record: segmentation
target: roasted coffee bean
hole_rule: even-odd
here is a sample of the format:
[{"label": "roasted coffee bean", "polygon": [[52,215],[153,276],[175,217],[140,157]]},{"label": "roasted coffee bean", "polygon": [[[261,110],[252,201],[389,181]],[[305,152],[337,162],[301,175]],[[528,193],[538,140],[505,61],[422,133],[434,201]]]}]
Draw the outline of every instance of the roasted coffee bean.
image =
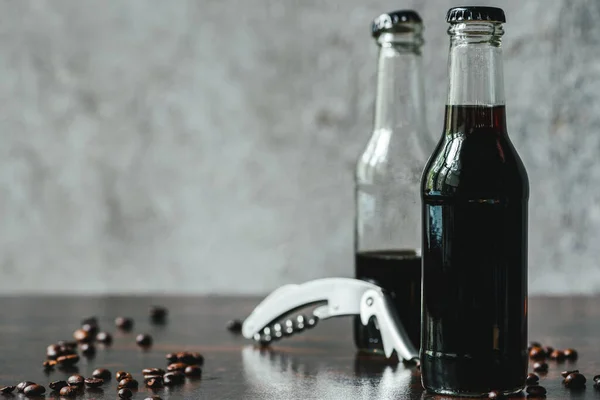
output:
[{"label": "roasted coffee bean", "polygon": [[550,356],[555,349],[553,347],[549,346],[544,346],[543,349],[547,356],[550,357]]},{"label": "roasted coffee bean", "polygon": [[204,361],[204,357],[199,353],[193,352],[195,353],[185,352],[180,352],[176,354],[177,358],[177,362],[182,363],[189,365],[203,365]]},{"label": "roasted coffee bean", "polygon": [[128,399],[132,397],[133,395],[133,394],[131,390],[126,388],[123,388],[118,391],[118,396],[123,399]]},{"label": "roasted coffee bean", "polygon": [[586,380],[585,376],[577,372],[573,372],[566,377],[563,382],[566,387],[568,388],[575,389],[579,389],[585,387]]},{"label": "roasted coffee bean", "polygon": [[75,397],[78,393],[79,392],[77,387],[67,386],[62,388],[61,388],[59,392],[60,396],[69,397]]},{"label": "roasted coffee bean", "polygon": [[127,378],[120,380],[118,384],[118,388],[120,388],[137,389],[139,385],[137,380],[130,378]]},{"label": "roasted coffee bean", "polygon": [[600,381],[600,375],[597,375],[593,377],[593,381],[597,383]]},{"label": "roasted coffee bean", "polygon": [[166,358],[169,363],[173,363],[177,362],[177,354],[173,353],[168,353],[166,356]]},{"label": "roasted coffee bean", "polygon": [[174,371],[178,371],[183,372],[186,368],[188,365],[184,363],[178,362],[177,363],[173,363],[168,366],[167,369],[167,370],[171,372]]},{"label": "roasted coffee bean", "polygon": [[147,375],[159,375],[161,376],[165,374],[165,372],[163,369],[157,368],[146,368],[142,370],[142,375],[146,376]]},{"label": "roasted coffee bean", "polygon": [[545,396],[547,392],[545,388],[541,386],[537,385],[527,386],[526,392],[532,397],[537,396]]},{"label": "roasted coffee bean", "polygon": [[83,330],[89,333],[92,338],[96,336],[98,332],[98,327],[97,325],[89,324],[83,324],[81,328]]},{"label": "roasted coffee bean", "polygon": [[157,322],[161,322],[165,320],[167,316],[168,312],[168,310],[164,307],[154,305],[156,306],[151,306],[149,309],[149,314],[152,321]]},{"label": "roasted coffee bean", "polygon": [[83,343],[80,347],[82,354],[89,357],[93,356],[96,352],[96,349],[93,343]]},{"label": "roasted coffee bean", "polygon": [[544,362],[535,362],[533,365],[533,370],[536,372],[547,372],[548,370],[548,364]]},{"label": "roasted coffee bean", "polygon": [[541,349],[542,345],[540,342],[535,341],[531,341],[529,344],[528,349],[531,349],[533,347],[540,347]]},{"label": "roasted coffee bean", "polygon": [[34,385],[36,383],[29,381],[21,381],[16,387],[17,392],[22,393],[26,387],[30,385]]},{"label": "roasted coffee bean", "polygon": [[242,329],[243,323],[240,319],[234,319],[229,321],[228,320],[226,327],[228,331],[235,333],[241,333]]},{"label": "roasted coffee bean", "polygon": [[39,396],[43,395],[46,391],[45,387],[37,384],[26,386],[23,392],[26,396]]},{"label": "roasted coffee bean", "polygon": [[152,389],[156,389],[164,387],[163,377],[160,377],[159,378],[151,379],[146,383],[147,387]]},{"label": "roasted coffee bean", "polygon": [[79,360],[80,359],[78,355],[74,354],[70,355],[67,355],[58,357],[56,361],[58,362],[56,363],[62,366],[71,366],[76,364]]},{"label": "roasted coffee bean", "polygon": [[578,370],[571,370],[573,371],[566,370],[568,371],[562,371],[561,374],[562,377],[565,378],[572,373],[577,373],[580,371]]},{"label": "roasted coffee bean", "polygon": [[88,332],[82,329],[78,329],[73,333],[73,337],[80,343],[85,342],[89,342],[91,341],[93,336]]},{"label": "roasted coffee bean", "polygon": [[185,376],[183,372],[177,371],[172,371],[174,372],[169,372],[164,375],[164,382],[165,386],[168,386],[185,382]]},{"label": "roasted coffee bean", "polygon": [[540,347],[532,347],[529,352],[529,357],[534,360],[543,360],[546,358],[547,354],[545,350]]},{"label": "roasted coffee bean", "polygon": [[47,350],[46,352],[47,358],[51,359],[55,359],[62,354],[60,354],[60,346],[56,344],[52,344],[52,345],[47,346]]},{"label": "roasted coffee bean", "polygon": [[198,377],[202,375],[202,368],[196,365],[191,365],[187,367],[186,368],[184,372],[186,376],[191,377]]},{"label": "roasted coffee bean", "polygon": [[529,385],[536,385],[539,381],[539,377],[537,374],[533,373],[528,373],[527,377],[526,378],[526,384]]},{"label": "roasted coffee bean", "polygon": [[103,344],[108,345],[112,344],[113,339],[111,334],[107,332],[99,332],[96,336],[96,341]]},{"label": "roasted coffee bean", "polygon": [[571,348],[564,350],[564,354],[567,360],[576,360],[578,357],[578,352],[574,349]]},{"label": "roasted coffee bean", "polygon": [[83,386],[84,382],[84,377],[80,375],[76,374],[71,376],[67,379],[67,381],[70,386],[74,386],[78,387]]},{"label": "roasted coffee bean", "polygon": [[101,386],[104,382],[104,380],[99,378],[86,378],[84,381],[85,385],[88,387],[93,388]]},{"label": "roasted coffee bean", "polygon": [[149,347],[151,346],[153,341],[151,336],[147,334],[138,334],[136,338],[136,342],[138,346],[143,347]]},{"label": "roasted coffee bean", "polygon": [[163,375],[144,375],[144,383],[147,384],[149,380],[154,379],[158,379],[158,378],[162,379],[163,377]]},{"label": "roasted coffee bean", "polygon": [[13,392],[15,390],[16,386],[4,386],[0,388],[0,393],[5,394],[9,394]]},{"label": "roasted coffee bean", "polygon": [[55,391],[59,391],[64,387],[69,386],[68,382],[63,380],[59,380],[61,381],[55,381],[50,383],[49,386],[50,389]]},{"label": "roasted coffee bean", "polygon": [[549,358],[556,361],[564,361],[566,358],[564,352],[560,350],[555,350],[550,354]]},{"label": "roasted coffee bean", "polygon": [[117,371],[116,375],[115,376],[118,382],[119,381],[120,381],[127,378],[133,379],[130,373],[123,371]]},{"label": "roasted coffee bean", "polygon": [[132,319],[127,317],[117,317],[115,320],[115,325],[120,329],[126,331],[130,331],[133,327],[134,323]]},{"label": "roasted coffee bean", "polygon": [[42,365],[45,370],[50,370],[54,368],[57,364],[58,363],[54,360],[46,360],[48,361],[44,361]]},{"label": "roasted coffee bean", "polygon": [[111,379],[112,375],[110,371],[106,369],[102,368],[98,368],[93,371],[92,373],[92,377],[101,379],[105,381]]}]

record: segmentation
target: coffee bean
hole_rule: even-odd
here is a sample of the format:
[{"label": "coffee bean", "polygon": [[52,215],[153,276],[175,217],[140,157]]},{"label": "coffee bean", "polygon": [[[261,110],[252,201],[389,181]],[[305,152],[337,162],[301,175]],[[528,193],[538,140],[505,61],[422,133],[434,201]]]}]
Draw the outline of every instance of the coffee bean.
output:
[{"label": "coffee bean", "polygon": [[578,352],[574,349],[571,348],[564,350],[564,354],[567,360],[576,360],[578,357]]},{"label": "coffee bean", "polygon": [[158,379],[158,378],[162,379],[163,377],[163,375],[144,375],[144,383],[147,384],[149,380],[154,379]]},{"label": "coffee bean", "polygon": [[177,363],[173,363],[168,366],[167,369],[169,371],[178,371],[183,372],[186,368],[188,365],[184,363],[178,362]]},{"label": "coffee bean", "polygon": [[597,375],[593,377],[593,381],[597,383],[600,381],[600,375]]},{"label": "coffee bean", "polygon": [[534,360],[543,360],[546,358],[547,354],[545,350],[540,347],[532,347],[529,352],[529,357]]},{"label": "coffee bean", "polygon": [[116,375],[115,376],[118,382],[119,381],[120,381],[127,378],[133,379],[130,373],[123,371],[117,371]]},{"label": "coffee bean", "polygon": [[15,390],[16,386],[4,386],[0,388],[0,393],[5,394],[9,394],[13,392]]},{"label": "coffee bean", "polygon": [[147,387],[152,389],[156,389],[164,387],[164,385],[163,378],[161,377],[159,378],[151,379],[146,383]]},{"label": "coffee bean", "polygon": [[537,374],[533,373],[528,373],[527,377],[526,378],[526,384],[529,385],[535,385],[539,382],[539,378]]},{"label": "coffee bean", "polygon": [[61,381],[55,381],[50,383],[49,386],[50,389],[55,391],[59,391],[64,387],[69,386],[68,382],[63,380],[59,380]]},{"label": "coffee bean", "polygon": [[97,317],[93,316],[89,317],[87,317],[82,320],[81,323],[82,326],[87,324],[92,325],[98,326],[99,325]]},{"label": "coffee bean", "polygon": [[77,375],[73,375],[68,378],[67,381],[70,386],[74,386],[78,387],[83,386],[84,382],[84,377],[80,375],[76,374]]},{"label": "coffee bean", "polygon": [[82,354],[89,357],[93,356],[96,352],[96,349],[93,343],[83,343],[80,347]]},{"label": "coffee bean", "polygon": [[133,394],[131,390],[126,388],[123,388],[118,391],[118,396],[123,399],[128,399],[132,397],[133,395]]},{"label": "coffee bean", "polygon": [[183,372],[179,371],[172,371],[174,372],[169,372],[164,375],[164,382],[165,386],[169,386],[182,383],[185,382],[185,376]]},{"label": "coffee bean", "polygon": [[79,360],[80,359],[78,355],[74,354],[70,355],[67,355],[58,357],[56,361],[59,365],[64,366],[71,366],[76,364]]},{"label": "coffee bean", "polygon": [[73,337],[79,342],[89,342],[93,339],[90,333],[82,329],[78,329],[73,333]]},{"label": "coffee bean", "polygon": [[60,350],[60,346],[56,344],[52,344],[52,345],[47,346],[46,354],[48,359],[56,359],[59,355]]},{"label": "coffee bean", "polygon": [[42,365],[45,370],[50,370],[54,368],[57,364],[58,363],[54,360],[46,360],[48,361],[44,361]]},{"label": "coffee bean", "polygon": [[106,381],[106,380],[110,380],[112,376],[111,372],[109,370],[102,368],[97,368],[99,369],[95,369],[92,373],[92,375],[94,378],[98,378]]},{"label": "coffee bean", "polygon": [[550,359],[558,361],[564,361],[566,357],[565,356],[564,352],[560,350],[555,350],[549,355]]},{"label": "coffee bean", "polygon": [[136,338],[136,343],[141,347],[149,347],[151,346],[153,341],[151,336],[147,334],[139,334]]},{"label": "coffee bean", "polygon": [[543,349],[547,356],[550,357],[550,356],[555,349],[553,347],[549,346],[545,346],[544,348],[543,346]]},{"label": "coffee bean", "polygon": [[69,397],[75,397],[78,393],[79,392],[77,387],[67,386],[62,388],[61,388],[59,392],[60,396]]},{"label": "coffee bean", "polygon": [[230,332],[237,333],[241,333],[242,329],[243,323],[241,320],[237,319],[233,319],[233,320],[228,321],[226,327]]},{"label": "coffee bean", "polygon": [[165,374],[165,372],[163,369],[157,368],[146,368],[142,370],[142,375],[146,376],[147,375],[159,375],[161,376]]},{"label": "coffee bean", "polygon": [[541,386],[537,385],[527,386],[526,392],[531,396],[545,396],[547,392],[545,388]]},{"label": "coffee bean", "polygon": [[186,376],[191,377],[198,377],[202,375],[202,368],[196,365],[191,365],[187,367],[186,368],[184,372]]},{"label": "coffee bean", "polygon": [[115,320],[115,325],[120,329],[126,331],[130,331],[133,327],[134,323],[132,319],[127,317],[117,317]]},{"label": "coffee bean", "polygon": [[156,306],[151,306],[149,309],[149,313],[150,317],[153,322],[161,322],[165,320],[167,316],[168,312],[166,308],[161,306],[158,306],[154,305]]},{"label": "coffee bean", "polygon": [[531,341],[529,344],[528,349],[532,348],[533,347],[540,347],[541,349],[542,345],[540,342],[535,341]]},{"label": "coffee bean", "polygon": [[578,370],[571,370],[573,371],[566,370],[568,371],[562,371],[561,374],[562,377],[565,378],[572,373],[577,373],[580,371]]},{"label": "coffee bean", "polygon": [[118,388],[120,388],[137,389],[139,385],[137,380],[130,378],[125,378],[121,380],[120,380],[118,384]]},{"label": "coffee bean", "polygon": [[166,356],[166,358],[169,363],[173,363],[177,362],[177,355],[174,353],[168,353]]},{"label": "coffee bean", "polygon": [[86,386],[93,388],[101,386],[104,382],[104,380],[103,379],[95,378],[86,378],[84,382]]},{"label": "coffee bean", "polygon": [[204,361],[204,357],[199,353],[195,352],[194,353],[186,352],[180,352],[176,354],[177,358],[177,362],[182,363],[189,365],[203,365]]},{"label": "coffee bean", "polygon": [[37,384],[26,386],[23,392],[26,396],[39,396],[43,395],[46,391],[45,387]]},{"label": "coffee bean", "polygon": [[536,372],[547,372],[548,370],[548,364],[544,362],[537,362],[533,364],[533,370]]},{"label": "coffee bean", "polygon": [[83,324],[81,328],[83,330],[89,333],[91,337],[92,338],[96,336],[98,332],[98,326],[95,324]]},{"label": "coffee bean", "polygon": [[492,391],[488,393],[488,399],[499,399],[501,398],[499,393],[495,391]]},{"label": "coffee bean", "polygon": [[573,372],[566,377],[563,382],[566,387],[568,388],[575,389],[579,389],[585,387],[586,380],[585,376],[577,372]]},{"label": "coffee bean", "polygon": [[113,339],[111,334],[107,332],[99,332],[96,336],[96,341],[103,344],[108,345],[112,344]]},{"label": "coffee bean", "polygon": [[17,392],[22,393],[27,386],[33,385],[36,383],[29,381],[21,381],[16,387]]}]

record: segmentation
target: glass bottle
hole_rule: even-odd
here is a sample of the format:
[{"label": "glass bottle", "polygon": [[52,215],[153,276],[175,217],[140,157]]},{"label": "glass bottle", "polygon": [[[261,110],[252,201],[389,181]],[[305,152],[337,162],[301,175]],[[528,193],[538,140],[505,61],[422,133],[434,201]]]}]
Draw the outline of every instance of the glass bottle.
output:
[{"label": "glass bottle", "polygon": [[444,133],[427,165],[422,178],[423,230],[423,316],[421,346],[421,374],[423,386],[429,391],[442,394],[468,396],[486,396],[491,390],[505,395],[523,390],[528,365],[527,350],[527,233],[529,185],[525,169],[507,134],[506,124],[501,41],[505,16],[501,9],[489,7],[457,7],[449,10],[446,20],[450,23],[449,84]]},{"label": "glass bottle", "polygon": [[[372,26],[372,34],[379,46],[377,87],[373,133],[356,166],[355,183],[356,196],[355,241],[355,277],[374,282],[388,291],[394,299],[397,311],[415,346],[419,348],[421,269],[420,240],[420,208],[419,189],[420,177],[428,156],[436,144],[426,129],[423,82],[421,75],[422,20],[415,11],[404,10],[384,14],[375,19]],[[354,338],[358,349],[370,352],[382,352],[381,338],[375,319],[364,327],[357,317],[354,323]]]}]

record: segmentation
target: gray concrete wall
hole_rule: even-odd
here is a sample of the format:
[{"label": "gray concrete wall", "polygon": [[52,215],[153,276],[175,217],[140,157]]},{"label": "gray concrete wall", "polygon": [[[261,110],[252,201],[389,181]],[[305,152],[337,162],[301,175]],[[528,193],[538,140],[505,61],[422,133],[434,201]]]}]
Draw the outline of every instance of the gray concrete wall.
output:
[{"label": "gray concrete wall", "polygon": [[[312,0],[124,1],[22,0],[0,2],[0,249],[0,292],[93,292],[152,291],[206,293],[252,293],[269,291],[280,284],[336,275],[349,276],[352,271],[352,167],[371,130],[376,48],[369,34],[370,19],[384,11],[415,7],[426,22],[425,47],[429,125],[432,131],[441,131],[446,85],[447,34],[444,14],[456,1]],[[600,1],[596,0],[497,0],[506,11],[505,68],[509,131],[526,165],[531,181],[530,236],[530,285],[532,292],[591,292],[600,289],[599,253],[600,229],[600,51]]]}]

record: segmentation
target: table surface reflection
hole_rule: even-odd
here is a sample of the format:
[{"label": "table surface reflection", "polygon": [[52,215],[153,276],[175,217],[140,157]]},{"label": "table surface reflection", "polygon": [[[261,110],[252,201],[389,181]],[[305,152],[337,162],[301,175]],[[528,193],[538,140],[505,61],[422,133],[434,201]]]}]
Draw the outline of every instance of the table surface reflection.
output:
[{"label": "table surface reflection", "polygon": [[[76,370],[87,378],[96,367],[129,371],[140,381],[143,367],[166,367],[165,353],[185,350],[202,352],[206,359],[202,379],[191,381],[182,386],[150,392],[141,386],[133,399],[143,399],[154,393],[164,399],[383,399],[443,399],[448,397],[428,395],[421,390],[418,370],[374,356],[357,355],[353,346],[350,318],[323,321],[312,330],[281,341],[267,349],[259,349],[243,338],[229,333],[225,328],[226,320],[247,315],[259,298],[199,297],[2,297],[0,313],[0,343],[2,359],[0,385],[14,384],[25,379],[47,386],[50,381],[63,379],[69,376],[68,372],[58,370],[47,373],[41,368],[46,346],[59,340],[68,340],[84,316],[97,316],[103,329],[115,334],[113,346],[99,349],[93,359],[82,358]],[[590,382],[593,375],[600,374],[598,342],[600,327],[597,310],[598,297],[565,297],[561,298],[534,298],[530,300],[530,338],[558,348],[574,347],[580,351],[579,361],[569,364],[550,363],[550,370],[540,383],[548,389],[548,399],[577,399],[600,398],[600,394]],[[571,393],[561,385],[560,370],[578,369],[589,378],[586,390]],[[170,313],[165,325],[154,325],[148,320],[147,309],[152,303],[167,306]],[[113,379],[100,390],[83,394],[80,399],[116,399],[116,383]],[[115,316],[129,316],[135,319],[135,327],[131,333],[117,332],[113,323]],[[135,345],[135,336],[139,333],[150,333],[154,339],[154,346],[145,352]],[[47,392],[46,399],[58,397]]]}]

